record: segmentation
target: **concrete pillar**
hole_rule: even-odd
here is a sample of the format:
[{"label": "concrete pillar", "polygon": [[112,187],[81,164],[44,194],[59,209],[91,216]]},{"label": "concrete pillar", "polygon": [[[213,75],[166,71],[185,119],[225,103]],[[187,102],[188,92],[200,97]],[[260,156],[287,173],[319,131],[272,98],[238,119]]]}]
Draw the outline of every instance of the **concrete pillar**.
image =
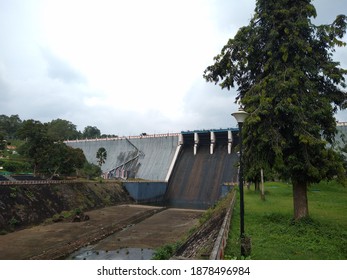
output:
[{"label": "concrete pillar", "polygon": [[194,155],[196,155],[199,143],[199,137],[198,133],[194,133]]},{"label": "concrete pillar", "polygon": [[216,139],[215,134],[212,130],[210,133],[210,138],[211,142],[210,147],[210,154],[213,154],[214,152],[214,148],[216,143]]},{"label": "concrete pillar", "polygon": [[184,144],[183,135],[181,134],[179,134],[178,139],[178,145],[183,145]]},{"label": "concrete pillar", "polygon": [[228,154],[231,154],[232,146],[233,142],[232,131],[229,130],[228,133]]},{"label": "concrete pillar", "polygon": [[170,178],[174,167],[176,162],[181,149],[183,145],[183,135],[181,134],[179,134],[178,141],[178,145],[175,152],[173,159],[171,163],[167,174],[165,180],[165,182],[168,182]]}]

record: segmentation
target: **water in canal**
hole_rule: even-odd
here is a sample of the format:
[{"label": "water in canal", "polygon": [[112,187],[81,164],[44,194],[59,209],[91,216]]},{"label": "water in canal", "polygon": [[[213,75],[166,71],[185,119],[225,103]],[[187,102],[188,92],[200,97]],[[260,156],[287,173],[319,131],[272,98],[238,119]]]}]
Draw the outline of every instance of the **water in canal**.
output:
[{"label": "water in canal", "polygon": [[135,248],[124,248],[113,251],[96,250],[91,246],[86,246],[76,251],[67,258],[69,260],[147,260],[151,259],[155,251],[151,249]]}]

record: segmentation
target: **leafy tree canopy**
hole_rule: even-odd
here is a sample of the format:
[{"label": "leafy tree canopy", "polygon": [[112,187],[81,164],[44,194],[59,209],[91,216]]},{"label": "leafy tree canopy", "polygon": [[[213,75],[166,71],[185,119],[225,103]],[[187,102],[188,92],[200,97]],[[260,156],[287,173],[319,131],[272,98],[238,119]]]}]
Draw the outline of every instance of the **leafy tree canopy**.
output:
[{"label": "leafy tree canopy", "polygon": [[85,126],[83,133],[83,137],[91,139],[92,138],[99,138],[101,134],[100,130],[95,126],[87,126],[86,128]]},{"label": "leafy tree canopy", "polygon": [[47,123],[48,129],[48,135],[54,139],[63,141],[61,140],[78,139],[81,135],[81,133],[76,129],[76,125],[75,125],[69,121],[60,119],[55,119],[57,120],[51,120],[53,121]]},{"label": "leafy tree canopy", "polygon": [[86,160],[82,150],[69,147],[62,142],[57,141],[48,133],[48,125],[42,123],[38,121],[30,120],[26,120],[18,131],[17,133],[19,137],[26,141],[18,150],[20,154],[29,158],[33,165],[35,173],[47,174],[51,176],[58,174],[68,175],[72,173],[78,168],[82,168]]},{"label": "leafy tree canopy", "polygon": [[22,121],[19,117],[18,115],[14,115],[8,116],[4,115],[0,115],[0,133],[7,139],[11,139],[15,138],[17,130],[18,130],[22,123]]}]

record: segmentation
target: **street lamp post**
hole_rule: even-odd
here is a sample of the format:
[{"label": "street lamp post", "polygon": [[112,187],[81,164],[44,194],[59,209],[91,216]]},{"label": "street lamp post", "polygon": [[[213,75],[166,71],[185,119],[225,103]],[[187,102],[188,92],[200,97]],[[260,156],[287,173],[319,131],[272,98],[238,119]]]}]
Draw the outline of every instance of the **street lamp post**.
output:
[{"label": "street lamp post", "polygon": [[240,154],[239,179],[240,201],[240,228],[241,250],[241,255],[244,256],[246,255],[245,243],[244,222],[244,195],[243,184],[244,180],[243,175],[243,166],[242,149],[243,151],[242,144],[242,129],[243,123],[248,115],[249,114],[242,109],[241,105],[237,112],[235,112],[231,114],[236,120],[238,124],[239,130],[239,140]]}]

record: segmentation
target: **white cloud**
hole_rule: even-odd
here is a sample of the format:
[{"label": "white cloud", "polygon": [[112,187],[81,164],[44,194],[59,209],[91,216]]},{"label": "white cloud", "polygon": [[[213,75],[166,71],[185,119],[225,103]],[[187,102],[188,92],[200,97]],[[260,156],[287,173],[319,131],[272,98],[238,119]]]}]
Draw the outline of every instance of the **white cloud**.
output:
[{"label": "white cloud", "polygon": [[68,62],[67,62],[60,58],[56,56],[48,49],[46,49],[42,48],[41,52],[42,52],[43,57],[45,60],[48,77],[60,80],[65,83],[81,83],[85,82],[85,78],[76,70],[71,67]]}]

